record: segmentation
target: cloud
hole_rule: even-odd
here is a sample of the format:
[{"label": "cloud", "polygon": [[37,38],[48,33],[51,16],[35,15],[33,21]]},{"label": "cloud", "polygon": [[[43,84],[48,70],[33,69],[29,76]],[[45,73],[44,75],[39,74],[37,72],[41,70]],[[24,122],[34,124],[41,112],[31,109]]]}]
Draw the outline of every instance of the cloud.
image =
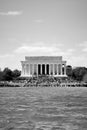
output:
[{"label": "cloud", "polygon": [[0,59],[3,58],[1,59],[6,58],[11,58],[15,56],[12,54],[3,54],[5,55],[0,55]]},{"label": "cloud", "polygon": [[19,47],[13,52],[17,54],[22,54],[32,56],[36,55],[34,56],[62,56],[67,57],[72,55],[74,51],[73,49],[67,49],[66,51],[62,50],[60,45],[59,43],[59,47],[57,43],[57,45],[55,44],[52,45],[48,44],[44,44],[42,41],[41,43],[37,43],[30,45],[26,45],[26,44]]},{"label": "cloud", "polygon": [[22,13],[22,11],[10,11],[6,12],[0,12],[0,15],[5,16],[15,16],[23,14]]},{"label": "cloud", "polygon": [[73,55],[67,60],[67,64],[69,64],[75,67],[80,66],[78,67],[83,66],[87,66],[86,57],[84,55],[78,56],[73,56]]},{"label": "cloud", "polygon": [[85,41],[81,43],[80,46],[87,46],[87,41]]},{"label": "cloud", "polygon": [[38,19],[33,21],[36,23],[43,23],[45,21],[41,19]]},{"label": "cloud", "polygon": [[83,52],[87,52],[87,47],[82,50]]},{"label": "cloud", "polygon": [[[2,54],[4,55],[0,55],[0,67],[2,70],[6,67],[12,68],[13,66],[15,69],[15,61],[17,60],[14,60],[15,56],[14,54]],[[16,67],[17,67],[17,66],[16,65]]]},{"label": "cloud", "polygon": [[80,44],[80,48],[81,47],[83,52],[87,52],[87,41],[84,41],[84,42]]},{"label": "cloud", "polygon": [[27,53],[29,55],[39,55],[37,56],[42,55],[56,55],[56,53],[60,54],[58,53],[62,51],[60,49],[60,43],[58,47],[58,44],[52,44],[41,42],[34,42],[36,43],[31,43],[27,44],[27,43],[22,45],[15,50],[14,52],[18,54],[26,54]]},{"label": "cloud", "polygon": [[[55,50],[57,50],[55,48],[44,46],[32,46],[24,45],[20,47],[15,50],[15,53],[21,54],[25,54],[28,53],[30,55],[52,55],[54,51]],[[59,50],[59,49],[58,48],[58,50]]]}]

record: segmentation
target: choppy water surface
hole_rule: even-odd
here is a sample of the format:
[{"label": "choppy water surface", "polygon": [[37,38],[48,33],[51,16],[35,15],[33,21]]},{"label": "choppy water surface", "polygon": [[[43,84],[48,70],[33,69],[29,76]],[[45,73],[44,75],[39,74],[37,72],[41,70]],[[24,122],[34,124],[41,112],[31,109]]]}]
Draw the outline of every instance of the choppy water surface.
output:
[{"label": "choppy water surface", "polygon": [[52,88],[48,87],[50,88],[0,88],[0,130],[87,130],[87,88]]}]

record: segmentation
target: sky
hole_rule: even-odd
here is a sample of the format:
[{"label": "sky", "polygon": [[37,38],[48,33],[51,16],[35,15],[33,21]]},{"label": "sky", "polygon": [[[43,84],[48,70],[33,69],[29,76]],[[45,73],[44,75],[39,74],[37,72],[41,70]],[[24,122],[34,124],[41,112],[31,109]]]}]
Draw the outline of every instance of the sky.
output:
[{"label": "sky", "polygon": [[70,65],[74,67],[79,66],[83,66],[87,67],[87,0],[0,0],[0,68],[3,69],[8,66],[11,69],[20,69],[21,71],[21,61],[25,60],[25,56],[63,56],[63,60],[67,60],[67,65]]}]

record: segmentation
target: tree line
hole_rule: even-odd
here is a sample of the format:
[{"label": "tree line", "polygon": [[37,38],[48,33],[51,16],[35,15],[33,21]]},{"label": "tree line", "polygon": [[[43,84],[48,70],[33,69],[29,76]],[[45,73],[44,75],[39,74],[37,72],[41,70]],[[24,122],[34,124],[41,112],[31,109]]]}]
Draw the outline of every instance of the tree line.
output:
[{"label": "tree line", "polygon": [[81,81],[86,81],[87,83],[87,68],[85,67],[80,67],[72,68],[72,66],[68,65],[66,68],[66,72],[67,76],[74,80]]},{"label": "tree line", "polygon": [[[87,83],[87,68],[85,67],[80,67],[72,68],[72,66],[71,65],[67,65],[66,68],[66,73],[69,78],[74,80],[81,81],[86,81]],[[12,70],[6,67],[3,71],[0,71],[0,80],[4,81],[8,81],[16,79],[21,75],[21,71],[16,69],[12,71]]]},{"label": "tree line", "polygon": [[6,67],[3,71],[0,71],[0,80],[5,81],[9,81],[17,78],[21,75],[21,71],[20,71],[16,69],[12,71],[12,70]]}]

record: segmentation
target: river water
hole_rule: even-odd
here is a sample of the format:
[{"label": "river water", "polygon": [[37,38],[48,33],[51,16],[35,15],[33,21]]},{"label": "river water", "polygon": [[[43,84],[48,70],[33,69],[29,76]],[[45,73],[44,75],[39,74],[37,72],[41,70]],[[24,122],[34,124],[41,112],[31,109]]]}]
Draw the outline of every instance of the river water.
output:
[{"label": "river water", "polygon": [[64,88],[54,87],[45,87],[39,88],[41,87],[36,88],[34,87],[32,88],[0,88],[0,130],[87,130],[87,88],[68,88],[62,87]]}]

